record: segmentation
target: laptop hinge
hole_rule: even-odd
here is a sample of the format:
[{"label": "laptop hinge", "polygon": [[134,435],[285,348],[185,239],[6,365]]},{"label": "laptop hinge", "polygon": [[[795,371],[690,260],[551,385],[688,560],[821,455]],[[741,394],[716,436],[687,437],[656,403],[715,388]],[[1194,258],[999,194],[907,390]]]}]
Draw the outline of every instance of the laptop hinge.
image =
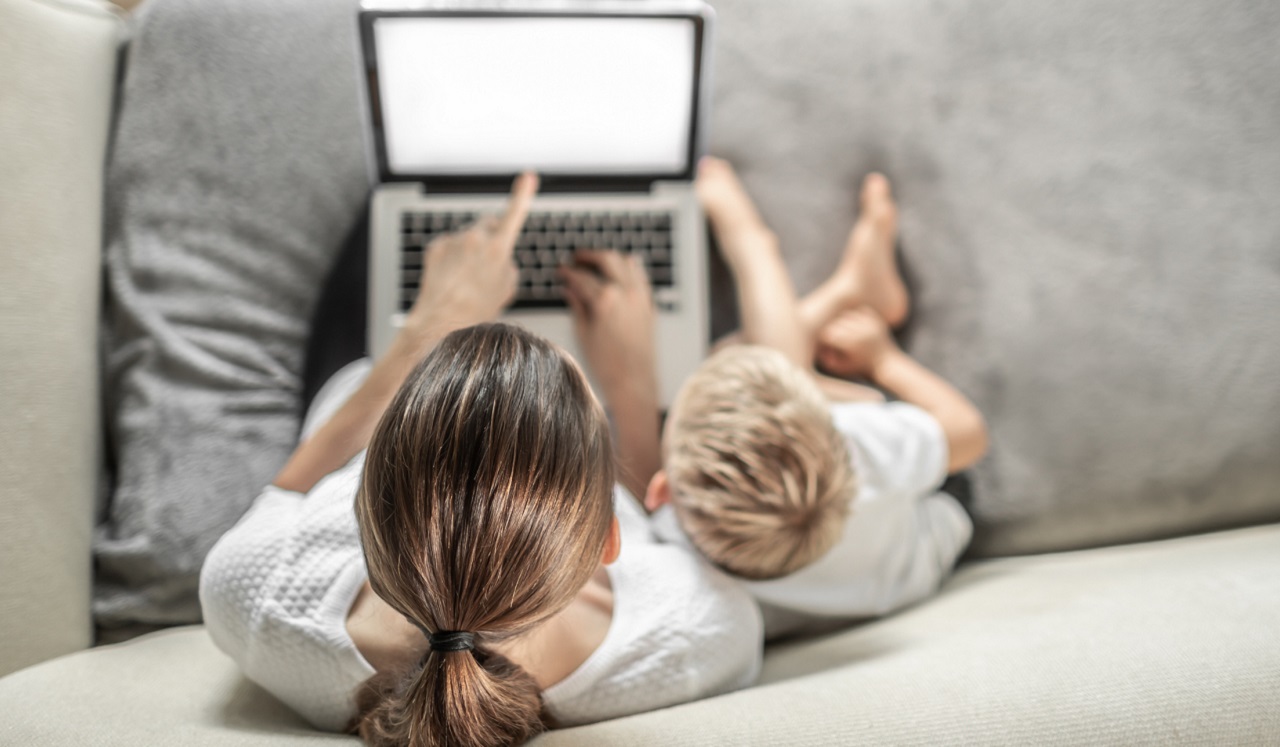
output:
[{"label": "laptop hinge", "polygon": [[[545,194],[564,193],[649,193],[659,178],[646,176],[630,177],[592,177],[543,175],[540,181],[540,192]],[[391,184],[403,181],[420,184],[427,194],[501,194],[510,190],[513,177],[448,177],[434,176],[426,178],[390,180],[384,183]]]}]

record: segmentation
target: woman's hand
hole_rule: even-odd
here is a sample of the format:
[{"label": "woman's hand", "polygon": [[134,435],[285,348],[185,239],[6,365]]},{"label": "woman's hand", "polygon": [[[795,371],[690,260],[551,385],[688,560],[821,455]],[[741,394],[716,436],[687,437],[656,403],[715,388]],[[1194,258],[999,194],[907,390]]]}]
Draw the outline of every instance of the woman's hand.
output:
[{"label": "woman's hand", "polygon": [[463,231],[438,238],[430,243],[425,253],[423,276],[418,296],[406,319],[405,328],[414,333],[442,323],[459,328],[496,319],[515,294],[518,275],[513,258],[513,250],[538,188],[538,178],[527,171],[515,180],[507,208],[501,216],[487,216]]},{"label": "woman's hand", "polygon": [[363,384],[318,432],[297,448],[273,483],[286,490],[308,492],[323,477],[347,462],[367,446],[377,422],[413,367],[450,331],[496,318],[514,294],[517,273],[513,260],[513,249],[539,184],[536,175],[527,172],[516,179],[506,211],[501,217],[493,216],[462,232],[433,241],[426,253],[423,282],[418,296],[391,348],[377,361]]}]

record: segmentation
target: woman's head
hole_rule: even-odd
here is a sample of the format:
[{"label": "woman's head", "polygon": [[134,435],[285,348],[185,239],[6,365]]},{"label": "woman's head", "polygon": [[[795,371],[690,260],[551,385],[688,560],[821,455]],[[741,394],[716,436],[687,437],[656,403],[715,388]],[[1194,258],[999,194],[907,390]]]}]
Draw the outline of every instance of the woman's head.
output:
[{"label": "woman's head", "polygon": [[446,337],[409,377],[388,408],[371,441],[356,509],[373,591],[428,633],[459,631],[474,634],[475,649],[448,652],[429,649],[414,670],[375,678],[365,692],[356,728],[367,742],[419,745],[496,745],[522,742],[542,728],[539,690],[531,677],[492,649],[492,645],[522,634],[566,607],[598,567],[612,528],[613,461],[607,421],[579,369],[560,349],[512,325],[488,324],[460,330]]}]

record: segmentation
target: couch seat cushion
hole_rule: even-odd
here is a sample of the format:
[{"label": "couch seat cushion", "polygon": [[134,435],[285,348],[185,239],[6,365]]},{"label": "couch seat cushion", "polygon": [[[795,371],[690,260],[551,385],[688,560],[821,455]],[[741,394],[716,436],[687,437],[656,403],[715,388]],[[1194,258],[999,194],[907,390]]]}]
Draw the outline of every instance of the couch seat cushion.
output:
[{"label": "couch seat cushion", "polygon": [[[1030,744],[1052,738],[1063,743],[1205,743],[1254,744],[1280,741],[1280,648],[1273,625],[1280,611],[1280,524],[1155,543],[976,563],[961,569],[937,599],[886,620],[770,649],[761,685],[735,694],[545,736],[538,745],[651,745],[939,743]],[[353,741],[344,737],[314,733],[275,700],[243,679],[199,627],[189,626],[69,656],[0,679],[0,743],[59,745],[109,744],[280,745]]]}]

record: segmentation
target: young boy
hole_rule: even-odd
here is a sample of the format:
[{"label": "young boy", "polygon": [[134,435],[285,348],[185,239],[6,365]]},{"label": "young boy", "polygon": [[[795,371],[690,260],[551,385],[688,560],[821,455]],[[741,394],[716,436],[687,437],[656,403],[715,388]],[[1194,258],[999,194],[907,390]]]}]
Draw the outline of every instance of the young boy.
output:
[{"label": "young boy", "polygon": [[[860,214],[839,267],[828,281],[798,303],[776,242],[729,165],[716,159],[703,159],[697,189],[738,290],[742,332],[711,356],[685,384],[671,409],[660,446],[655,423],[656,386],[645,372],[652,371],[652,318],[645,316],[648,288],[638,264],[614,255],[587,253],[582,260],[596,272],[571,267],[563,272],[585,352],[614,409],[621,463],[637,496],[642,491],[658,532],[668,540],[691,544],[713,563],[744,580],[763,608],[769,638],[887,613],[933,593],[971,538],[972,524],[956,500],[938,490],[946,475],[974,464],[986,451],[986,430],[981,414],[961,393],[897,348],[888,331],[907,315],[909,299],[893,260],[897,213],[885,178],[873,173],[863,185]],[[829,373],[866,379],[902,401],[888,403],[875,391],[815,371],[815,360]]]}]

